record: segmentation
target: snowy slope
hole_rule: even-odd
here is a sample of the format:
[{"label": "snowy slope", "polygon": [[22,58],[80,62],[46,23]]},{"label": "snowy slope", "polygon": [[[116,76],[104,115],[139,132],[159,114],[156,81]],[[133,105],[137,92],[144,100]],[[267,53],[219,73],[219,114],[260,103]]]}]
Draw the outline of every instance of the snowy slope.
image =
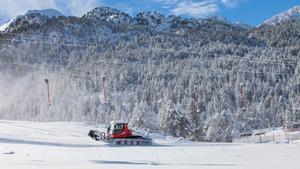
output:
[{"label": "snowy slope", "polygon": [[195,143],[184,141],[177,141],[160,136],[160,139],[153,139],[157,144],[153,146],[141,147],[126,146],[121,147],[109,146],[103,143],[94,141],[86,136],[89,129],[96,127],[103,130],[103,126],[92,126],[84,123],[64,122],[39,123],[35,122],[8,121],[1,120],[0,123],[0,168],[28,169],[39,168],[47,169],[52,168],[58,168],[62,169],[69,168],[88,169],[99,168],[120,168],[124,169],[131,168],[189,168],[204,168],[202,169],[221,168],[231,169],[234,168],[270,168],[274,169],[285,168],[294,169],[298,168],[298,160],[300,153],[300,146],[297,144],[235,144],[221,143],[217,144],[207,143]]},{"label": "snowy slope", "polygon": [[262,24],[264,24],[277,25],[275,24],[281,23],[287,20],[299,20],[300,22],[300,6],[296,6],[292,8],[279,14],[274,16],[271,18],[267,20]]},{"label": "snowy slope", "polygon": [[12,20],[10,20],[5,23],[1,25],[0,26],[0,31],[5,31],[7,27],[8,29],[9,25],[14,21]]}]

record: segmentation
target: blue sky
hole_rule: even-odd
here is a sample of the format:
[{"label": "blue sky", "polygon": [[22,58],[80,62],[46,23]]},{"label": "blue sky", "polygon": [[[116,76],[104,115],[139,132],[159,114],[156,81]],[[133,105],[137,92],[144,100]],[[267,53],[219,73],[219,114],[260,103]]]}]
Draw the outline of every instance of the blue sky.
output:
[{"label": "blue sky", "polygon": [[24,13],[30,9],[40,9],[51,8],[56,9],[67,15],[71,15],[80,16],[86,12],[98,6],[107,6],[116,8],[132,15],[142,11],[157,11],[165,15],[179,15],[185,17],[190,17],[203,18],[213,16],[223,16],[233,22],[239,22],[255,26],[274,15],[300,4],[300,0],[25,0],[0,0],[0,23]]}]

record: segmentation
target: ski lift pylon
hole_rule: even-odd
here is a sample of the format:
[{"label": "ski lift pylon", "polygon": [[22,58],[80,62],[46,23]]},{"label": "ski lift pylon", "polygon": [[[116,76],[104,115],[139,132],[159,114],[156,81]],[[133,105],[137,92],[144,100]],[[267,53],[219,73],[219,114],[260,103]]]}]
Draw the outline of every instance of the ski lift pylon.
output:
[{"label": "ski lift pylon", "polygon": [[51,104],[50,92],[50,88],[49,79],[47,77],[45,71],[44,73],[45,77],[44,81],[45,81],[47,88],[47,94],[48,98],[47,96],[48,102],[49,107]]}]

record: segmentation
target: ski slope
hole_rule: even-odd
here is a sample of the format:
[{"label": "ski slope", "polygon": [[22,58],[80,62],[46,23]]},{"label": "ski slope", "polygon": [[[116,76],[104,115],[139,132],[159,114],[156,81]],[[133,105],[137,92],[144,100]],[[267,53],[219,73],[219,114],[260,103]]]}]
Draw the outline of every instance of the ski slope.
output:
[{"label": "ski slope", "polygon": [[0,120],[0,168],[3,169],[64,169],[97,169],[102,168],[127,169],[144,168],[142,169],[163,168],[179,168],[212,169],[216,168],[225,169],[245,169],[249,168],[254,169],[263,168],[280,169],[284,168],[295,169],[299,169],[300,144],[241,144],[219,143],[197,143],[165,137],[158,134],[152,136],[156,145],[143,147],[125,146],[117,147],[108,145],[101,142],[96,142],[87,136],[88,130],[97,128],[103,130],[103,126],[93,126],[85,123],[67,122],[49,122],[45,123]]}]

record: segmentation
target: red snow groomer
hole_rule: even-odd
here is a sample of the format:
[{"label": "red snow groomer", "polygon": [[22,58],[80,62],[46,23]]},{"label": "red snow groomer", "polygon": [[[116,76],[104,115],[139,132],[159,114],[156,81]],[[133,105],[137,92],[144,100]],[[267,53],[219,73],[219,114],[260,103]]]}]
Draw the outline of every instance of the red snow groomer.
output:
[{"label": "red snow groomer", "polygon": [[131,130],[128,127],[128,123],[123,122],[119,122],[111,121],[107,126],[107,132],[102,132],[95,130],[90,130],[88,135],[92,138],[97,141],[104,141],[112,144],[119,145],[149,145],[152,143],[152,139],[150,138],[143,137],[138,135],[133,135]]}]

